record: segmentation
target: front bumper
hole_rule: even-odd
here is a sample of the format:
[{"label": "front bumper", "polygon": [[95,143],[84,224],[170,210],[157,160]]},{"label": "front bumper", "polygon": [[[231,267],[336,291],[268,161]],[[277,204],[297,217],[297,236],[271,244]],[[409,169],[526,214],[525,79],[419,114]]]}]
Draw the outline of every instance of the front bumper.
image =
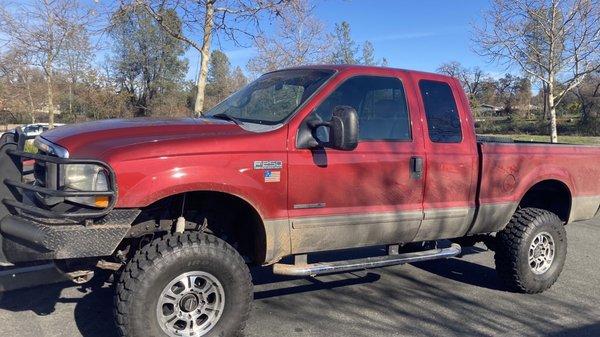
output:
[{"label": "front bumper", "polygon": [[[0,266],[33,261],[107,256],[112,254],[130,229],[133,222],[140,213],[138,209],[114,209],[117,195],[113,170],[103,162],[88,160],[76,160],[36,154],[28,154],[23,151],[26,139],[24,135],[18,131],[14,134],[5,134],[0,139]],[[23,162],[27,159],[51,163],[55,165],[92,163],[104,166],[110,174],[111,180],[109,192],[82,191],[64,191],[37,186],[28,182],[27,176],[33,172],[23,170]],[[109,206],[103,209],[89,208],[64,202],[51,206],[44,205],[36,195],[56,197],[106,196],[110,198]]]}]

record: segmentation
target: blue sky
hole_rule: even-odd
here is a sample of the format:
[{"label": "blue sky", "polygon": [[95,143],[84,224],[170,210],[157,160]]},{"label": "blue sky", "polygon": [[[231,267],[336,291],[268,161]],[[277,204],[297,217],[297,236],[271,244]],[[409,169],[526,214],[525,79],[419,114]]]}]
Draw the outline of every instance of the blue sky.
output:
[{"label": "blue sky", "polygon": [[[435,71],[441,63],[456,60],[467,66],[478,66],[495,76],[506,72],[504,66],[488,63],[486,59],[475,54],[471,41],[472,23],[478,22],[482,12],[489,6],[488,0],[426,0],[414,1],[392,0],[315,0],[317,17],[326,24],[328,31],[332,31],[336,22],[349,21],[353,37],[359,45],[369,39],[374,45],[377,59],[387,58],[390,66],[395,67],[428,71]],[[232,64],[244,68],[255,52],[252,48],[240,48],[225,42],[221,46],[228,55]],[[197,55],[191,51],[187,54],[190,59],[190,76],[194,76],[197,66]]]},{"label": "blue sky", "polygon": [[[386,58],[390,66],[394,67],[427,71],[435,71],[442,62],[457,61],[468,67],[479,66],[496,78],[507,72],[504,66],[490,63],[475,53],[471,42],[472,24],[480,21],[481,13],[489,7],[489,0],[309,0],[316,6],[314,15],[326,25],[327,32],[332,32],[336,22],[349,21],[353,37],[359,46],[366,40],[370,40],[374,45],[377,59]],[[220,48],[226,52],[233,66],[239,66],[245,71],[248,60],[255,55],[255,49],[235,45],[222,39],[220,47],[214,39],[213,48]],[[195,79],[198,67],[198,52],[190,48],[185,55],[189,60],[188,79]],[[104,47],[97,55],[97,62],[102,63],[110,49],[110,44],[105,41],[101,43]],[[272,30],[273,23],[263,22],[262,27],[268,32]],[[82,0],[89,4],[95,4],[96,0]],[[98,0],[99,4],[109,4],[107,0]]]}]

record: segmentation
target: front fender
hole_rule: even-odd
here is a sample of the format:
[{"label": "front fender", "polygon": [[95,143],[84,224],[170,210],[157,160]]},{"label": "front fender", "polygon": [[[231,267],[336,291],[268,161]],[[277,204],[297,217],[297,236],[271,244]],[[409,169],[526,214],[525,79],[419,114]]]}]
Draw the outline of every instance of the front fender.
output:
[{"label": "front fender", "polygon": [[[264,175],[264,170],[255,170],[252,165],[256,155],[246,156],[219,155],[188,158],[146,159],[117,163],[113,164],[119,189],[117,207],[124,208],[142,208],[162,199],[177,194],[196,191],[215,191],[234,195],[246,201],[256,209],[262,219],[281,219],[287,217],[286,193],[287,179],[286,165],[281,169],[279,182],[265,182]],[[281,156],[276,157],[272,156],[265,156],[265,160],[281,160]]]}]

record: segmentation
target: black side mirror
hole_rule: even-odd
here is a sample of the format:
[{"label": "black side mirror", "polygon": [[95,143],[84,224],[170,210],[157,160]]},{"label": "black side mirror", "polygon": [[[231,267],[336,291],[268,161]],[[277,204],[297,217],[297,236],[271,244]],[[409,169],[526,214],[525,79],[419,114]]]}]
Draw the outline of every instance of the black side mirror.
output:
[{"label": "black side mirror", "polygon": [[329,122],[330,133],[329,146],[336,149],[348,151],[354,150],[358,144],[359,131],[358,120],[358,115],[355,109],[349,106],[336,106],[334,109],[331,120]]},{"label": "black side mirror", "polygon": [[315,119],[307,122],[308,126],[314,134],[319,127],[325,127],[329,129],[329,141],[326,143],[321,143],[313,137],[307,138],[305,133],[304,139],[300,143],[304,145],[299,148],[312,148],[320,146],[325,146],[339,150],[350,151],[355,149],[358,144],[359,129],[358,122],[358,115],[355,109],[349,106],[337,106],[333,109],[332,118],[328,121],[320,121]]}]

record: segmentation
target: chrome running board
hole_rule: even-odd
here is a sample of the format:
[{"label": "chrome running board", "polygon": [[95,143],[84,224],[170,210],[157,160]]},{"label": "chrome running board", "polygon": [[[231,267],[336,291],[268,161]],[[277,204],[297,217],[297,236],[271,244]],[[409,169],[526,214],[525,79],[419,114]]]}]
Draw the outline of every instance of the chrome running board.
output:
[{"label": "chrome running board", "polygon": [[376,268],[402,264],[454,257],[461,253],[461,249],[460,245],[454,243],[447,248],[399,254],[392,254],[384,256],[372,257],[351,260],[308,264],[304,262],[298,262],[295,264],[286,264],[278,263],[273,266],[273,270],[274,274],[291,276],[312,276],[317,275],[352,271],[356,270]]}]

